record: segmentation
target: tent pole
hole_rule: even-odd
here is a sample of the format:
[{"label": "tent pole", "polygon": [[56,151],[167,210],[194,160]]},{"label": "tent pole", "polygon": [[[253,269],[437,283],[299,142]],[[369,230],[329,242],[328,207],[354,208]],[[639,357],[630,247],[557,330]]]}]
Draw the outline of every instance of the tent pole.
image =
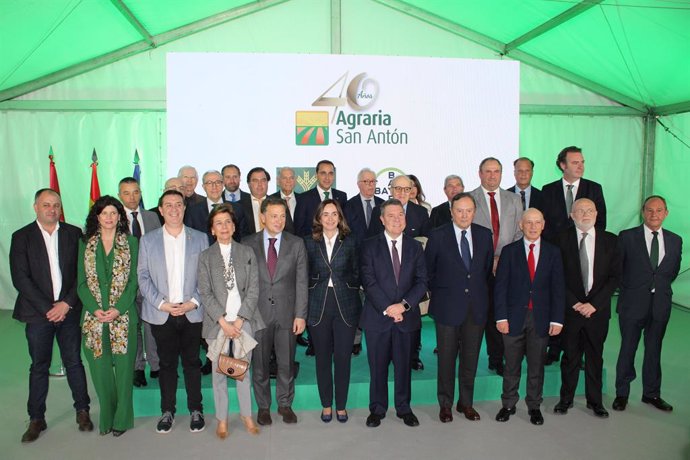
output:
[{"label": "tent pole", "polygon": [[642,191],[643,199],[653,194],[654,167],[655,153],[655,138],[657,122],[657,116],[654,114],[649,114],[644,117],[643,161],[642,178]]},{"label": "tent pole", "polygon": [[342,54],[341,34],[342,30],[341,0],[331,0],[330,4],[331,10],[331,54]]}]

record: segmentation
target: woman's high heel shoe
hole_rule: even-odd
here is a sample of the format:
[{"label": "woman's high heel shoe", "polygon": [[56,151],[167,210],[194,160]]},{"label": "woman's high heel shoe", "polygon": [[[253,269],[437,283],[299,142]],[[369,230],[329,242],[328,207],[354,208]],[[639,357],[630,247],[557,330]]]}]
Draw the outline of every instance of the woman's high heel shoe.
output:
[{"label": "woman's high heel shoe", "polygon": [[223,421],[218,420],[220,421],[217,422],[216,434],[219,439],[225,439],[228,435],[228,424],[227,420]]},{"label": "woman's high heel shoe", "polygon": [[259,429],[254,422],[252,418],[253,417],[249,417],[239,416],[242,421],[248,433],[255,435],[259,434]]}]

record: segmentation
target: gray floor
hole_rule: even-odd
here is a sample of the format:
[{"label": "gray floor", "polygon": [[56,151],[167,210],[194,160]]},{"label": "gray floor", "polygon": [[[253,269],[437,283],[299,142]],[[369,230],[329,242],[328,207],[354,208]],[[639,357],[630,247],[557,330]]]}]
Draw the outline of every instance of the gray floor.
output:
[{"label": "gray floor", "polygon": [[[209,425],[205,432],[193,434],[188,431],[189,417],[181,413],[171,434],[159,435],[154,432],[156,418],[136,418],[135,427],[119,439],[94,433],[78,433],[65,379],[51,379],[47,418],[48,428],[34,444],[22,445],[19,440],[26,426],[25,400],[27,395],[28,359],[22,326],[12,320],[7,312],[0,312],[0,359],[4,368],[0,378],[0,406],[3,410],[0,425],[0,459],[159,459],[207,459],[215,457],[247,459],[323,459],[327,457],[394,459],[440,458],[461,459],[497,459],[510,457],[517,459],[690,459],[690,411],[688,350],[690,325],[690,314],[675,309],[669,325],[662,362],[664,371],[663,396],[676,407],[671,414],[663,413],[640,402],[640,383],[634,382],[629,409],[622,413],[612,412],[608,420],[597,419],[585,408],[583,398],[578,398],[574,409],[565,416],[556,416],[551,411],[556,400],[550,397],[544,403],[545,425],[537,428],[529,423],[524,405],[520,402],[517,415],[506,424],[497,423],[493,419],[501,404],[496,400],[475,405],[483,420],[470,422],[457,416],[452,424],[440,424],[435,406],[414,406],[422,425],[408,429],[391,410],[378,429],[369,429],[363,424],[368,413],[365,409],[351,410],[348,424],[340,424],[334,421],[327,425],[320,422],[318,412],[298,412],[299,424],[292,426],[284,425],[275,413],[273,426],[252,437],[245,433],[235,413],[231,416],[229,437],[224,442],[215,439],[213,415],[209,415]],[[619,340],[615,317],[607,343],[605,362],[610,376],[605,403],[610,410],[616,351]],[[92,415],[97,415],[97,403],[93,404]]]}]

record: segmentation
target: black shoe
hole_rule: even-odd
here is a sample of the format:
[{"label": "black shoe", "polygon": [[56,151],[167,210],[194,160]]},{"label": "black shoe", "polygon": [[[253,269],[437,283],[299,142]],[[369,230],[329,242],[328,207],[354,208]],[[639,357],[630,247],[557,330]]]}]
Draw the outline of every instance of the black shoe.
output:
[{"label": "black shoe", "polygon": [[173,413],[169,411],[165,411],[162,415],[157,424],[156,432],[160,434],[167,434],[171,432],[172,427],[174,423],[174,417]]},{"label": "black shoe", "polygon": [[195,433],[203,431],[205,427],[205,423],[204,416],[202,412],[198,410],[192,410],[190,416],[191,414],[190,423],[190,432]]},{"label": "black shoe", "polygon": [[336,417],[337,421],[341,423],[345,423],[348,421],[349,417],[347,412],[346,410],[344,414],[341,414],[336,411]]},{"label": "black shoe", "polygon": [[419,371],[424,370],[424,366],[421,360],[417,358],[416,359],[412,359],[411,364],[411,369],[413,370],[417,370]]},{"label": "black shoe", "polygon": [[258,425],[267,426],[272,424],[272,421],[269,409],[258,409],[257,420]]},{"label": "black shoe", "polygon": [[157,379],[159,376],[159,371],[152,371],[154,370],[150,371],[150,378],[153,379]]},{"label": "black shoe", "polygon": [[613,405],[612,403],[612,408],[617,411],[624,411],[627,405],[628,401],[628,397],[618,396],[614,399]]},{"label": "black shoe", "polygon": [[371,414],[367,417],[366,424],[367,427],[377,427],[380,425],[381,421],[385,416],[383,416],[373,413],[369,413]]},{"label": "black shoe", "polygon": [[136,370],[134,371],[133,384],[136,388],[137,387],[147,386],[147,382],[145,376],[144,370]]},{"label": "black shoe", "polygon": [[502,407],[498,413],[495,418],[497,422],[507,422],[510,418],[510,416],[515,414],[516,413],[516,409],[515,407],[509,408]]},{"label": "black shoe", "polygon": [[362,349],[362,345],[360,344],[354,344],[353,346],[352,353],[354,356],[358,356],[361,353]]},{"label": "black shoe", "polygon": [[278,412],[282,417],[284,423],[289,424],[294,424],[298,421],[296,415],[290,406],[278,407]]},{"label": "black shoe", "polygon": [[503,376],[504,374],[504,368],[503,363],[500,363],[496,364],[489,364],[488,369],[491,371],[495,371],[496,375]]},{"label": "black shoe", "polygon": [[600,404],[591,404],[588,402],[586,406],[587,408],[592,410],[595,416],[602,418],[608,418],[609,414],[607,410]]},{"label": "black shoe", "polygon": [[333,417],[333,413],[332,412],[327,414],[322,410],[321,415],[320,417],[322,422],[327,423],[331,422]]},{"label": "black shoe", "polygon": [[212,370],[212,365],[211,361],[207,358],[206,362],[201,366],[201,371],[202,375],[207,375],[211,374]]},{"label": "black shoe", "polygon": [[530,422],[535,425],[543,425],[544,423],[544,419],[542,414],[540,410],[538,409],[533,409],[528,411],[528,413],[530,417]]},{"label": "black shoe", "polygon": [[93,431],[94,426],[90,418],[88,410],[83,409],[76,412],[76,422],[78,426],[79,431],[85,432],[89,432]]},{"label": "black shoe", "polygon": [[27,443],[35,441],[39,436],[41,432],[47,429],[47,425],[44,419],[38,420],[31,420],[28,427],[26,431],[23,435],[21,439],[21,443]]},{"label": "black shoe", "polygon": [[453,421],[453,417],[452,412],[450,408],[442,407],[441,406],[439,413],[439,418],[442,423],[448,423]]},{"label": "black shoe", "polygon": [[396,414],[398,418],[401,418],[406,426],[413,427],[419,426],[419,422],[416,416],[411,412],[404,414]]},{"label": "black shoe", "polygon": [[573,402],[571,401],[565,402],[567,401],[561,400],[555,405],[554,409],[554,413],[559,414],[565,415],[568,411],[568,409],[573,408]]},{"label": "black shoe", "polygon": [[297,345],[301,346],[306,347],[310,345],[310,341],[301,334],[297,336],[296,341]]},{"label": "black shoe", "polygon": [[113,429],[112,432],[113,436],[115,437],[119,437],[123,435],[126,431],[127,430],[117,430]]},{"label": "black shoe", "polygon": [[656,408],[662,411],[667,412],[671,412],[674,408],[660,397],[650,397],[642,396],[642,403],[650,404]]},{"label": "black shoe", "polygon": [[310,341],[308,344],[305,352],[306,356],[314,356],[315,354],[313,346]]}]

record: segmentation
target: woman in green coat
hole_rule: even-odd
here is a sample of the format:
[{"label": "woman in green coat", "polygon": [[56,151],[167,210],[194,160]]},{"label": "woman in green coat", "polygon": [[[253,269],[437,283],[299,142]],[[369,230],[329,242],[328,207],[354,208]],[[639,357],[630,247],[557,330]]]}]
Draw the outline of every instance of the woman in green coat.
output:
[{"label": "woman in green coat", "polygon": [[138,321],[136,306],[138,241],[130,235],[128,221],[123,205],[116,199],[110,196],[103,196],[96,201],[90,210],[86,220],[84,237],[79,246],[78,271],[78,294],[83,304],[82,330],[84,355],[89,365],[90,373],[100,404],[99,430],[102,436],[111,432],[117,437],[133,426],[132,384],[136,354],[136,325]]}]

